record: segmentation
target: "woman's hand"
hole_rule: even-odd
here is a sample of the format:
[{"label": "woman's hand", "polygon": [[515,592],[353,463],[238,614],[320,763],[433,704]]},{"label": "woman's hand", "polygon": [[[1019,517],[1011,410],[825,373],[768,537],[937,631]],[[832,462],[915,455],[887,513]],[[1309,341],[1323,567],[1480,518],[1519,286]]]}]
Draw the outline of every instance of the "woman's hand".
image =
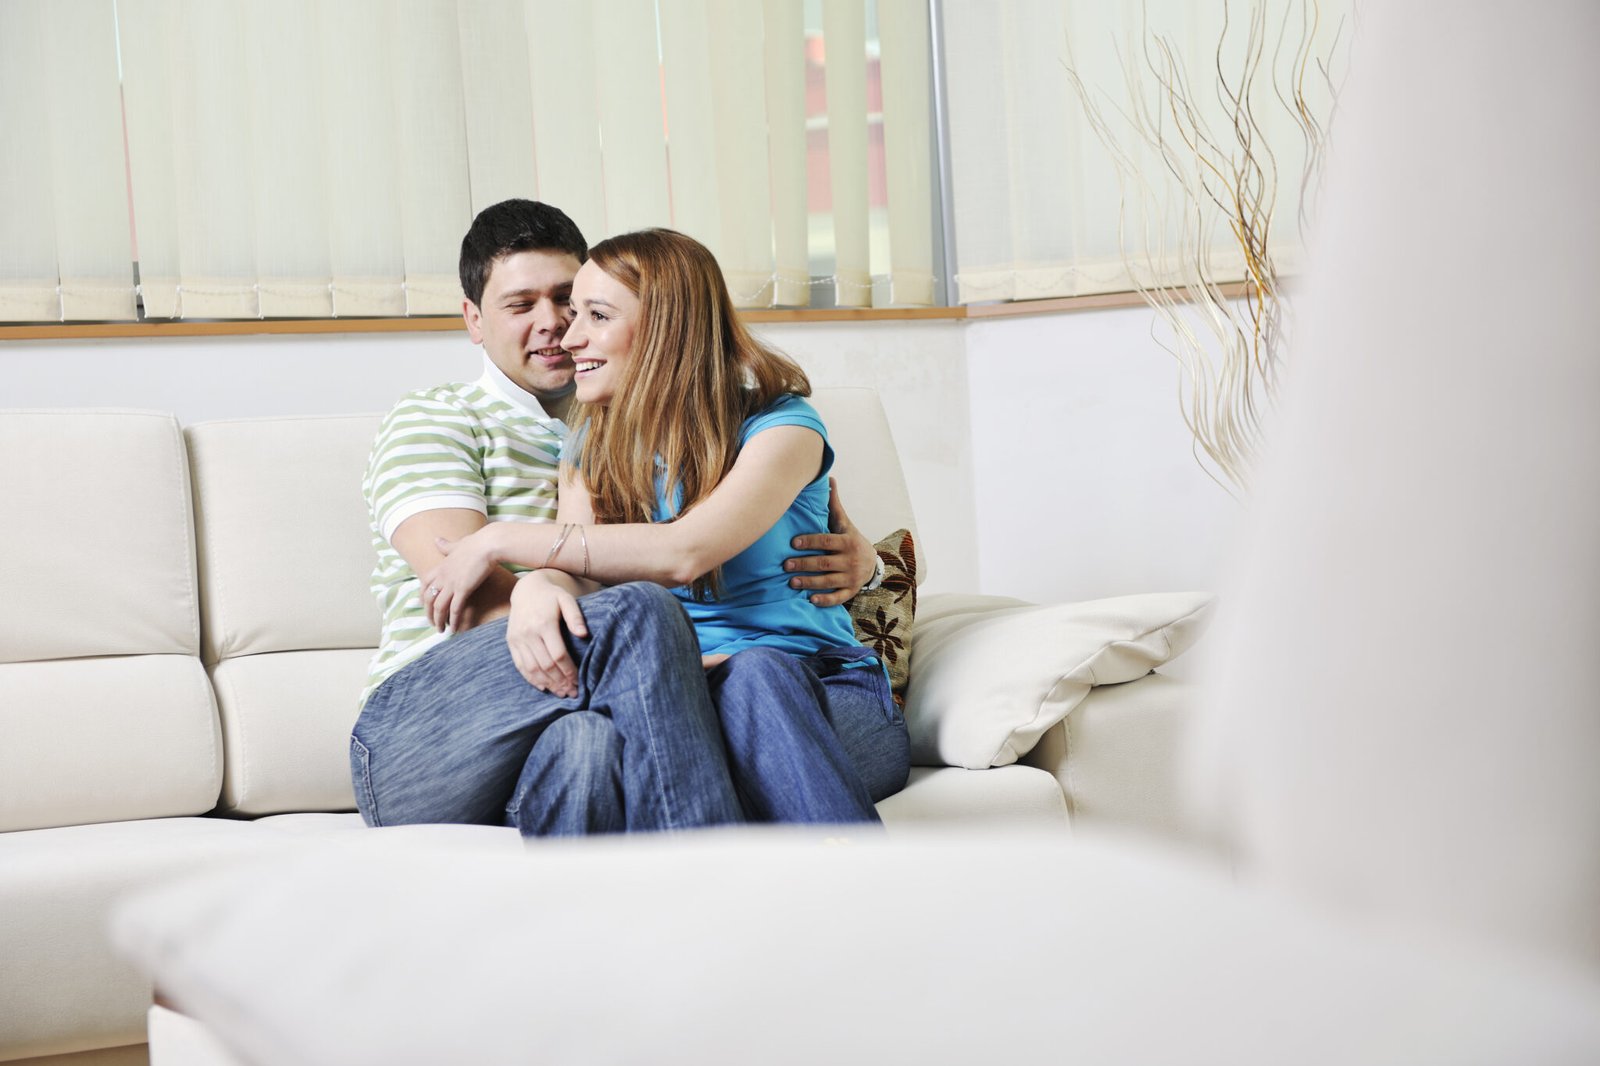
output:
[{"label": "woman's hand", "polygon": [[438,630],[457,629],[472,593],[490,576],[497,564],[491,552],[494,526],[490,524],[465,537],[454,541],[441,537],[434,544],[447,558],[422,578],[422,594],[423,608],[430,623]]},{"label": "woman's hand", "polygon": [[536,571],[521,576],[511,596],[511,609],[506,636],[507,644],[518,672],[534,687],[561,697],[577,695],[577,672],[562,633],[562,623],[574,636],[587,637],[587,628],[581,609],[572,593],[556,584],[543,573]]}]

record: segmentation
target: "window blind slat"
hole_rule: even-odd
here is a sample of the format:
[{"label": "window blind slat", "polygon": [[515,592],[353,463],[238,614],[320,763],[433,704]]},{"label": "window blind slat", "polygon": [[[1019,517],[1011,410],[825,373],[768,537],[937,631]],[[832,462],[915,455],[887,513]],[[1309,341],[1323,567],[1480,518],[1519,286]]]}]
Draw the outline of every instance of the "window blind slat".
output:
[{"label": "window blind slat", "polygon": [[312,0],[252,0],[245,7],[250,47],[247,52],[252,128],[252,170],[262,178],[254,184],[259,310],[262,317],[329,317],[334,313],[333,266],[327,237],[330,191],[326,177],[329,164],[322,120],[325,87],[312,59],[318,50],[317,4]]},{"label": "window blind slat", "polygon": [[671,206],[668,194],[660,65],[654,0],[593,0],[592,8],[595,25],[604,29],[595,36],[593,69],[601,131],[602,168],[606,207],[604,236],[671,223]]},{"label": "window blind slat", "polygon": [[932,156],[930,90],[930,30],[925,0],[879,0],[880,57],[890,248],[889,302],[898,305],[930,305],[934,298],[932,182],[928,179]]},{"label": "window blind slat", "polygon": [[748,0],[710,0],[710,35],[716,135],[715,168],[720,174],[721,241],[713,245],[735,303],[742,307],[764,307],[772,304],[774,267],[769,158],[766,141],[767,116],[762,94],[750,90],[764,83],[764,52],[753,44],[763,38],[762,9]]},{"label": "window blind slat", "polygon": [[407,315],[452,314],[460,311],[463,297],[457,275],[460,241],[472,219],[466,148],[466,132],[458,26],[455,0],[400,0],[400,17],[383,20],[391,56],[390,83],[398,135],[398,181],[406,294]]},{"label": "window blind slat", "polygon": [[[540,190],[533,148],[534,117],[529,55],[544,57],[537,51],[530,53],[527,34],[535,32],[532,26],[525,27],[525,6],[521,0],[473,0],[457,4],[461,72],[471,207],[474,214],[509,197],[538,198]],[[548,49],[550,31],[547,25],[538,34]]]},{"label": "window blind slat", "polygon": [[716,160],[716,135],[710,36],[706,0],[671,0],[664,10],[661,27],[668,130],[668,154],[671,185],[672,226],[715,249],[722,243],[721,187]]},{"label": "window blind slat", "polygon": [[[571,217],[591,244],[608,234],[602,170],[599,115],[592,58],[595,47],[595,17],[587,4],[574,5],[563,0],[528,0],[525,45],[532,62],[534,140],[537,148],[538,198],[559,207]],[[474,186],[474,212],[488,204],[479,202]]]},{"label": "window blind slat", "polygon": [[[46,31],[42,9],[32,4],[0,4],[0,142],[9,147],[0,153],[0,321],[59,320],[62,308],[56,290],[59,277],[54,235],[55,199],[50,151],[49,114],[35,104],[46,76],[44,50],[38,46]],[[26,152],[11,146],[39,146]]]},{"label": "window blind slat", "polygon": [[829,150],[835,256],[835,303],[842,307],[870,307],[872,293],[868,231],[865,14],[864,0],[823,0],[824,41],[827,55],[826,82]]},{"label": "window blind slat", "polygon": [[771,203],[775,276],[774,303],[783,306],[809,306],[810,282],[807,229],[806,172],[804,11],[801,0],[765,0],[763,7],[764,25],[765,97],[766,102],[771,185]]},{"label": "window blind slat", "polygon": [[48,91],[55,241],[61,291],[61,317],[75,320],[132,319],[135,313],[127,198],[115,58],[115,17],[110,0],[62,0],[49,4],[46,10]]},{"label": "window blind slat", "polygon": [[386,0],[345,0],[338,4],[320,4],[320,79],[325,99],[339,102],[322,110],[328,153],[329,199],[341,207],[330,215],[329,240],[334,277],[334,311],[336,315],[396,316],[405,314],[403,243],[398,181],[399,158],[386,36],[373,29],[395,14],[382,10]]}]

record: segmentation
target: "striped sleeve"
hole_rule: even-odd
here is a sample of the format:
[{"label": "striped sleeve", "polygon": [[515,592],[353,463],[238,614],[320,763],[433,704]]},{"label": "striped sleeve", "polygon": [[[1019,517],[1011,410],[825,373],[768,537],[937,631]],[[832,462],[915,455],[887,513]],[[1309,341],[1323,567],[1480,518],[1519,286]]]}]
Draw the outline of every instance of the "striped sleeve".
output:
[{"label": "striped sleeve", "polygon": [[487,494],[482,457],[483,431],[475,414],[438,389],[409,394],[387,416],[374,443],[363,488],[376,531],[387,541],[403,520],[422,511],[446,507],[461,507],[487,514]]}]

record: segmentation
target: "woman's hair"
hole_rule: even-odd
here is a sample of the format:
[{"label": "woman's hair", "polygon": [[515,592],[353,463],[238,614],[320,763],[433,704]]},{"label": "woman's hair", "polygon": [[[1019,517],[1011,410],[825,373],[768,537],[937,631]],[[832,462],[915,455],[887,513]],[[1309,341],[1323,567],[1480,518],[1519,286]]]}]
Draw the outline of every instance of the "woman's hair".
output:
[{"label": "woman's hair", "polygon": [[[641,307],[630,360],[608,406],[581,404],[574,417],[574,440],[581,441],[575,464],[591,495],[597,523],[651,522],[657,497],[658,456],[668,499],[675,483],[682,491],[679,516],[708,496],[735,463],[742,421],[786,393],[810,395],[809,381],[796,363],[753,338],[738,318],[721,271],[710,251],[696,240],[670,229],[651,229],[612,237],[590,249],[589,260],[639,298]],[[719,584],[716,573],[694,581],[693,594],[702,598]]]}]

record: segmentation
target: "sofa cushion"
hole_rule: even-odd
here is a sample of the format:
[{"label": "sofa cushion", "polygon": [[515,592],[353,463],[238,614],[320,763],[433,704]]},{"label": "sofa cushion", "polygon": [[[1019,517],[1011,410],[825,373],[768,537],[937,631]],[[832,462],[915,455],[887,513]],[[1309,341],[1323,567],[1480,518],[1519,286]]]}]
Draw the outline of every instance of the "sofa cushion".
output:
[{"label": "sofa cushion", "polygon": [[857,639],[877,652],[888,673],[895,701],[902,706],[910,675],[910,643],[917,602],[917,561],[913,534],[901,528],[879,541],[874,547],[885,568],[884,580],[877,589],[859,591],[847,604]]},{"label": "sofa cushion", "polygon": [[174,1001],[247,1061],[311,1066],[406,1062],[633,1062],[752,1063],[1069,1061],[1100,1064],[1572,1063],[1600,1060],[1600,994],[1588,973],[1549,973],[1514,959],[1405,945],[1230,886],[1226,874],[1100,840],[1035,834],[876,840],[863,832],[735,831],[702,833],[692,840],[591,839],[512,852],[317,850],[290,861],[191,879],[137,899],[116,921],[117,939]]},{"label": "sofa cushion", "polygon": [[250,419],[202,423],[187,429],[194,478],[204,630],[204,658],[208,664],[233,656],[291,650],[376,647],[381,617],[368,585],[375,561],[370,526],[360,488],[366,459],[379,423],[379,415]]},{"label": "sofa cushion", "polygon": [[247,816],[296,811],[355,810],[349,763],[349,735],[357,715],[357,696],[367,676],[370,649],[270,653],[230,658],[210,670],[220,711],[226,763],[221,802],[222,809]]},{"label": "sofa cushion", "polygon": [[0,612],[0,663],[87,656],[198,653],[199,632],[194,545],[186,458],[178,425],[171,415],[138,410],[11,410],[0,412],[0,491],[5,517],[0,523],[0,585],[9,609]]},{"label": "sofa cushion", "polygon": [[947,767],[912,767],[905,789],[878,802],[876,809],[890,833],[927,826],[1020,825],[1063,831],[1069,828],[1068,809],[1058,782],[1047,772],[1033,767],[1015,765],[977,771]]},{"label": "sofa cushion", "polygon": [[1201,633],[1214,597],[1201,592],[1125,596],[1070,604],[1032,605],[968,598],[959,610],[948,610],[933,596],[913,635],[913,672],[905,710],[915,765],[945,765],[978,768],[1012,764],[1096,686],[1132,681],[1186,650]]},{"label": "sofa cushion", "polygon": [[222,774],[222,761],[212,689],[196,656],[143,655],[0,664],[0,831],[204,813],[215,806]]}]

